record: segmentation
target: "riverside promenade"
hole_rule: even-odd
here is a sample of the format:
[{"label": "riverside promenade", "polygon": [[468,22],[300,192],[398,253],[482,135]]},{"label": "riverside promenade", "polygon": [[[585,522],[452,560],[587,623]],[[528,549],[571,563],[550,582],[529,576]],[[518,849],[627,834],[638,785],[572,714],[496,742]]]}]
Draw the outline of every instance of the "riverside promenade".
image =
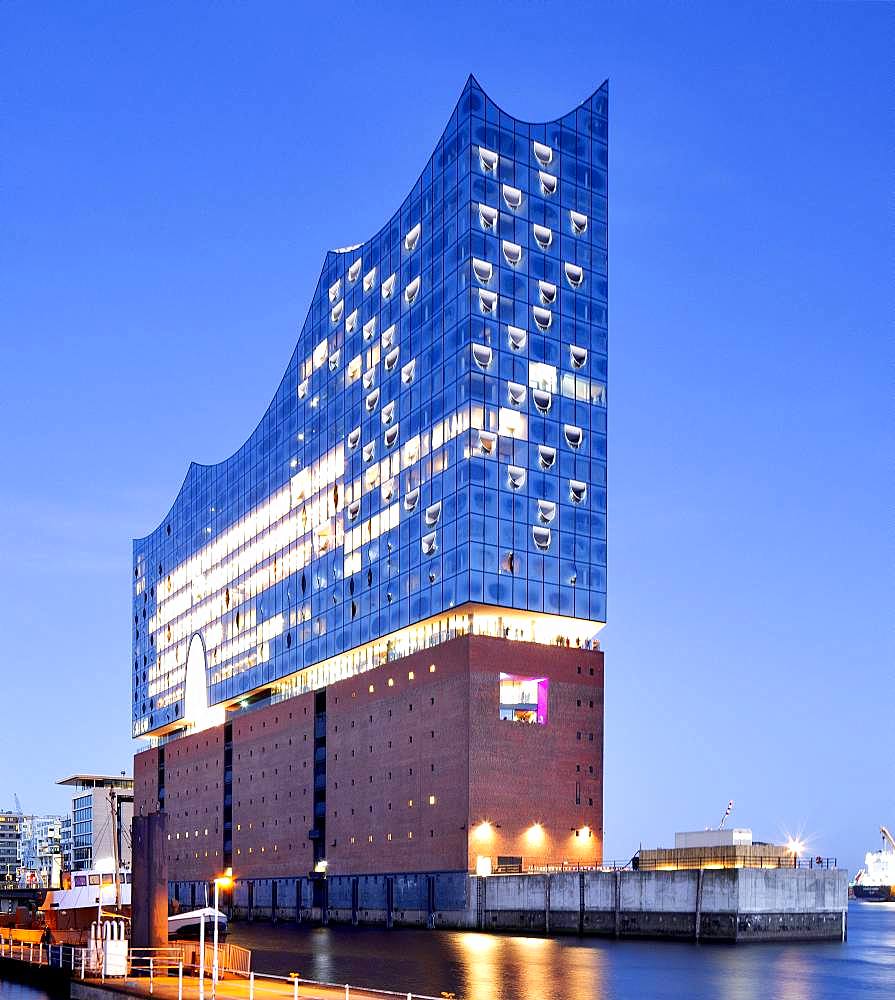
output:
[{"label": "riverside promenade", "polygon": [[126,972],[121,976],[105,975],[101,958],[93,949],[61,945],[33,945],[25,941],[12,942],[7,939],[0,953],[0,977],[54,985],[70,984],[70,996],[76,1000],[111,1000],[115,995],[158,1000],[443,1000],[455,997],[453,993],[442,993],[437,996],[406,991],[379,990],[352,984],[329,983],[302,978],[298,973],[282,976],[222,969],[216,985],[212,982],[210,961],[206,966],[203,981],[194,965],[184,963],[181,949],[134,949],[128,954]]}]

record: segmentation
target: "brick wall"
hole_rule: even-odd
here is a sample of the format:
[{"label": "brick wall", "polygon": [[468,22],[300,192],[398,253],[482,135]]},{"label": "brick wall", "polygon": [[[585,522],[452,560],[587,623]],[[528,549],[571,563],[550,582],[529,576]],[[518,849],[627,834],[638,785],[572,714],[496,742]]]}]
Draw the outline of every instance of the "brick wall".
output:
[{"label": "brick wall", "polygon": [[170,742],[165,747],[165,788],[166,836],[168,844],[169,880],[202,879],[219,872],[223,863],[223,725]]},{"label": "brick wall", "polygon": [[233,868],[243,877],[307,874],[312,868],[312,847],[308,835],[313,823],[313,760],[314,694],[305,694],[282,703],[237,716],[233,722],[233,775],[232,784],[233,810]]},{"label": "brick wall", "polygon": [[[478,856],[520,856],[531,862],[594,862],[602,857],[603,654],[599,651],[541,645],[467,635],[329,686],[326,693],[327,775],[326,855],[332,875],[463,870],[474,867]],[[312,867],[314,694],[233,716],[233,869],[239,879],[306,875]],[[165,746],[167,830],[170,880],[207,879],[223,865],[223,726],[173,741]],[[547,725],[500,721],[498,676],[503,672],[549,680]],[[157,751],[146,751],[135,758],[135,807],[151,811],[157,799]],[[536,842],[529,832],[533,824],[541,823],[544,838]],[[490,822],[489,836],[481,838],[480,822]],[[591,835],[574,834],[587,825]]]}]

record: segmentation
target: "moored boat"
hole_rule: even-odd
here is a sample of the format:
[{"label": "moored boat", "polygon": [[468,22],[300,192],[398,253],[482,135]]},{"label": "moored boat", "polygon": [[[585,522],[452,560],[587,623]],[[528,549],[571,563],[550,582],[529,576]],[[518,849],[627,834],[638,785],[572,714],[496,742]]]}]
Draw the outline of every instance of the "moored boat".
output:
[{"label": "moored boat", "polygon": [[879,902],[895,901],[895,839],[886,827],[882,826],[880,830],[883,840],[882,850],[867,853],[865,857],[865,867],[858,872],[851,887],[855,898],[866,901]]},{"label": "moored boat", "polygon": [[228,926],[227,918],[224,913],[211,907],[206,906],[195,910],[173,914],[168,917],[168,932],[169,938],[199,939],[201,932],[201,924],[204,916],[205,928],[205,940],[211,942],[214,931],[214,921],[217,920],[219,941],[226,937]]}]

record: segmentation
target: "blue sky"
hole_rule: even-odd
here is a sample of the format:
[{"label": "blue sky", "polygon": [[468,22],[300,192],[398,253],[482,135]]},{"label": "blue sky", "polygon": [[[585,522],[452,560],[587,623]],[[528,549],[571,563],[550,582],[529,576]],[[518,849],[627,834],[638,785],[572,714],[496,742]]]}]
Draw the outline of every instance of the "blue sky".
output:
[{"label": "blue sky", "polygon": [[606,855],[618,858],[719,820],[729,797],[736,803],[731,820],[768,840],[802,829],[814,851],[857,866],[881,822],[895,823],[891,722],[895,696],[891,664],[891,363],[883,317],[891,316],[890,131],[892,8],[882,4],[697,5],[445,5],[436,13],[390,4],[100,4],[0,6],[0,415],[0,633],[3,639],[0,806],[18,793],[27,811],[62,807],[66,798],[51,782],[69,771],[129,767],[130,545],[167,511],[191,459],[216,462],[236,449],[260,417],[287,363],[327,248],[362,241],[392,213],[424,165],[470,71],[509,112],[535,121],[563,114],[610,77],[610,557],[606,700]]}]

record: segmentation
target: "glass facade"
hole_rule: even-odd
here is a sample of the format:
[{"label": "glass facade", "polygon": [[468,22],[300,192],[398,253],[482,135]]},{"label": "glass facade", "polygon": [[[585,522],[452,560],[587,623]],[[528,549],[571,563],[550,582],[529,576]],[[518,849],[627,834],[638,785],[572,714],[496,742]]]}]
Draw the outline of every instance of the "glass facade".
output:
[{"label": "glass facade", "polygon": [[437,148],[398,213],[367,243],[328,253],[296,348],[267,413],[238,453],[214,467],[192,464],[170,513],[153,533],[133,543],[133,735],[157,735],[201,724],[186,666],[193,636],[200,636],[208,709],[317,687],[376,662],[351,653],[387,639],[386,656],[421,624],[435,622],[439,634],[458,625],[463,608],[493,609],[505,634],[537,619],[549,635],[569,630],[552,624],[578,620],[578,635],[593,635],[606,620],[607,85],[563,118],[544,124],[523,123],[500,110],[470,77]]}]

